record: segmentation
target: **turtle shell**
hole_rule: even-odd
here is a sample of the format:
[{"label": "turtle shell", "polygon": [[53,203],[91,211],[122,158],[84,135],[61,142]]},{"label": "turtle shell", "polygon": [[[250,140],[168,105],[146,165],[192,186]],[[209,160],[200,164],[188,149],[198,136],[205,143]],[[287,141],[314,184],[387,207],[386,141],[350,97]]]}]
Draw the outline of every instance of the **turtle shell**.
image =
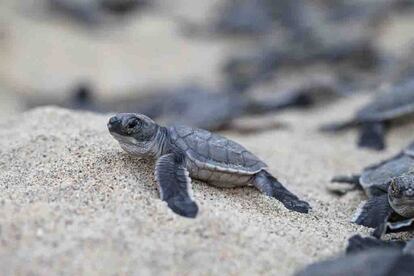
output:
[{"label": "turtle shell", "polygon": [[181,150],[185,152],[186,156],[198,166],[206,167],[212,170],[245,174],[254,174],[267,167],[267,165],[254,155],[239,144],[224,137],[205,130],[179,125],[174,125],[169,128],[169,132],[171,137],[171,142]]},{"label": "turtle shell", "polygon": [[378,164],[365,169],[360,178],[360,182],[366,191],[368,191],[374,188],[387,192],[388,184],[391,179],[397,177],[413,170],[414,168],[414,158],[404,154],[400,154],[392,158]]},{"label": "turtle shell", "polygon": [[374,99],[374,101],[362,108],[357,114],[357,120],[362,122],[369,121],[381,121],[394,119],[403,116],[410,114],[414,114],[414,81],[410,81],[405,83],[402,85],[392,88],[392,90],[381,94]]}]

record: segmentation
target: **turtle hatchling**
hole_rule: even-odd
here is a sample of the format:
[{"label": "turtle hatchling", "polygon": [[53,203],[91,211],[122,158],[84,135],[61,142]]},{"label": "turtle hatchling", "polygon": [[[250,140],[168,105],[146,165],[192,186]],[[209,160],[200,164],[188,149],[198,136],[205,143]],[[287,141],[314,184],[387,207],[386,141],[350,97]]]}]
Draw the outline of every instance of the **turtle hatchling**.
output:
[{"label": "turtle hatchling", "polygon": [[[156,91],[146,96],[139,95],[108,101],[101,101],[93,91],[90,85],[86,83],[80,83],[75,87],[73,95],[62,102],[51,102],[44,99],[27,99],[26,107],[31,108],[35,106],[49,104],[59,105],[67,108],[89,110],[102,113],[135,112],[144,114],[158,121],[168,123],[177,123],[209,130],[221,130],[230,128],[240,130],[231,122],[245,115],[259,115],[282,110],[287,108],[306,107],[319,100],[321,95],[329,99],[337,97],[336,88],[325,82],[315,82],[310,85],[302,86],[291,91],[281,92],[274,96],[260,99],[253,97],[247,93],[225,89],[216,91],[196,84],[188,84],[163,91]],[[257,131],[268,130],[270,126],[256,124],[252,129]]]},{"label": "turtle hatchling", "polygon": [[407,226],[407,220],[414,218],[414,142],[400,153],[393,157],[380,163],[367,167],[360,175],[348,176],[338,176],[333,178],[331,182],[349,183],[364,190],[368,196],[368,200],[360,206],[355,215],[353,221],[358,224],[373,228],[378,228],[391,221],[393,230]]},{"label": "turtle hatchling", "polygon": [[191,194],[191,181],[190,177],[201,180],[218,187],[232,187],[252,185],[268,196],[273,197],[282,202],[287,209],[307,214],[310,208],[309,204],[290,192],[274,177],[268,172],[266,164],[240,145],[226,138],[208,131],[180,125],[174,125],[167,127],[161,126],[145,115],[132,113],[122,113],[110,118],[107,126],[111,135],[118,141],[122,149],[132,155],[139,157],[156,159],[155,176],[161,199],[167,202],[168,206],[176,213],[185,217],[195,217],[198,212],[198,206],[193,200]]},{"label": "turtle hatchling", "polygon": [[359,236],[355,236],[350,238],[347,250],[346,255],[337,257],[336,258],[312,264],[307,267],[295,275],[298,276],[315,276],[326,275],[347,276],[362,275],[367,276],[390,275],[408,276],[413,275],[414,267],[414,241],[403,242],[397,241],[381,241],[370,238],[363,238]]},{"label": "turtle hatchling", "polygon": [[414,240],[409,241],[409,242],[401,240],[382,240],[371,237],[363,237],[360,235],[355,235],[348,239],[348,245],[346,249],[346,254],[348,255],[374,249],[391,249],[400,250],[404,252],[410,252],[414,255]]},{"label": "turtle hatchling", "polygon": [[414,114],[414,79],[395,86],[391,87],[390,90],[375,97],[372,102],[369,103],[357,112],[357,114],[350,120],[345,122],[330,124],[322,127],[322,130],[327,131],[337,131],[352,127],[359,127],[360,131],[358,146],[377,150],[381,150],[385,148],[384,136],[386,128],[390,122]]}]

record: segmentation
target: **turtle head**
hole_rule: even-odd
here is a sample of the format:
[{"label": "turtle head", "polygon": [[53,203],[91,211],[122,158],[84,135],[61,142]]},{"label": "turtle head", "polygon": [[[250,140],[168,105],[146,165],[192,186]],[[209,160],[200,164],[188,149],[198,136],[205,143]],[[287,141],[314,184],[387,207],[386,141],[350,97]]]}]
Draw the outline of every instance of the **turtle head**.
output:
[{"label": "turtle head", "polygon": [[107,125],[110,133],[119,143],[122,148],[127,152],[134,155],[143,156],[153,153],[157,151],[157,134],[159,130],[159,126],[151,119],[145,115],[132,113],[120,113],[110,118]]},{"label": "turtle head", "polygon": [[410,218],[414,216],[414,174],[406,174],[392,179],[388,188],[388,192],[389,202],[392,208],[399,214],[404,217]]}]

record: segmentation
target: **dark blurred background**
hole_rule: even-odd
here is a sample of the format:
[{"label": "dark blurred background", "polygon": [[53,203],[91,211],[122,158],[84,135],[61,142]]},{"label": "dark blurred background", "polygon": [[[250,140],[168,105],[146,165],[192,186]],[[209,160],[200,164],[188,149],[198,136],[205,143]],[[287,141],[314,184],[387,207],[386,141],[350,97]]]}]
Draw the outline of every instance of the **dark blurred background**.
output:
[{"label": "dark blurred background", "polygon": [[38,106],[52,104],[70,108],[100,112],[139,111],[166,122],[179,121],[212,130],[231,127],[232,120],[241,116],[274,112],[287,108],[298,108],[325,105],[336,99],[364,93],[375,93],[414,78],[414,0],[318,0],[314,1],[296,0],[226,0],[204,1],[179,0],[174,1],[120,0],[2,0],[0,6],[0,112],[3,117]]}]

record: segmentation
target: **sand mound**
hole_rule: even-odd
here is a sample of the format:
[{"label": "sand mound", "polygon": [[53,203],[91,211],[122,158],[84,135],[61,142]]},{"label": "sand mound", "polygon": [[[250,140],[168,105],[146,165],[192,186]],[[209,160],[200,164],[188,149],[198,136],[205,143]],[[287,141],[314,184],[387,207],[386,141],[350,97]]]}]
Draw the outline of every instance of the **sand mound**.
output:
[{"label": "sand mound", "polygon": [[353,192],[342,198],[337,198],[326,191],[329,179],[334,174],[358,171],[360,167],[390,155],[408,142],[414,127],[408,126],[395,130],[389,140],[391,147],[387,152],[379,154],[356,150],[354,146],[354,132],[334,137],[319,134],[313,130],[321,121],[341,117],[343,108],[355,108],[357,102],[347,101],[319,111],[290,112],[273,118],[288,123],[292,127],[244,137],[230,133],[225,134],[247,147],[269,164],[270,170],[293,191],[308,200],[313,206],[312,214],[306,215],[290,212],[275,200],[268,198],[251,188],[222,190],[194,181],[194,195],[200,207],[198,219],[191,220],[175,216],[159,198],[153,176],[153,162],[139,161],[125,154],[106,131],[107,116],[75,112],[50,107],[33,110],[0,122],[0,265],[5,275],[31,272],[45,274],[64,273],[74,275],[87,274],[113,275],[117,273],[186,275],[190,274],[246,274],[255,273],[288,275],[309,263],[342,251],[347,238],[355,232],[368,233],[367,229],[348,223],[349,219],[363,196],[361,192]]}]

